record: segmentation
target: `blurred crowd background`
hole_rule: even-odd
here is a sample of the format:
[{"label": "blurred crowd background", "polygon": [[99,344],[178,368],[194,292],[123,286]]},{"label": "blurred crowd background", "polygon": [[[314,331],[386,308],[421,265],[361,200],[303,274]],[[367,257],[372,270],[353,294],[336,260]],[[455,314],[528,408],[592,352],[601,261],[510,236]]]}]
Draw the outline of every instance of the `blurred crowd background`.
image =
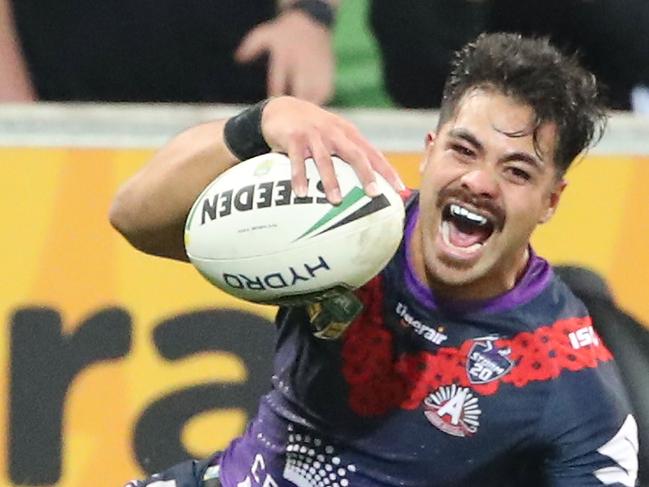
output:
[{"label": "blurred crowd background", "polygon": [[513,31],[527,35],[548,36],[566,52],[575,53],[601,80],[610,108],[649,112],[649,3],[644,0],[355,0],[225,0],[211,1],[139,0],[127,3],[116,0],[0,0],[0,99],[5,101],[66,100],[84,101],[249,103],[270,95],[289,93],[318,103],[339,106],[389,106],[413,108],[436,108],[452,52],[483,31]]}]

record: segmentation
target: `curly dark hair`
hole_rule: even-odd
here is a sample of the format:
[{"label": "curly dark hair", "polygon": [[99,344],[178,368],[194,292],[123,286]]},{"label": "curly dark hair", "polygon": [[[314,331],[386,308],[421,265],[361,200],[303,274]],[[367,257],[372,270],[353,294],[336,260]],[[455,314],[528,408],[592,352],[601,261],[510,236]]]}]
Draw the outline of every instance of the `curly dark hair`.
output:
[{"label": "curly dark hair", "polygon": [[[439,121],[439,127],[454,115],[459,102],[467,91],[477,88],[492,89],[532,107],[536,116],[536,122],[533,135],[537,153],[537,128],[547,122],[557,123],[558,139],[554,156],[558,171],[561,176],[579,154],[599,141],[605,130],[607,119],[606,109],[600,97],[596,77],[580,65],[575,55],[569,56],[563,54],[545,38],[525,38],[518,34],[506,33],[483,34],[457,52],[444,88]],[[526,134],[510,134],[514,136],[521,136]]]}]

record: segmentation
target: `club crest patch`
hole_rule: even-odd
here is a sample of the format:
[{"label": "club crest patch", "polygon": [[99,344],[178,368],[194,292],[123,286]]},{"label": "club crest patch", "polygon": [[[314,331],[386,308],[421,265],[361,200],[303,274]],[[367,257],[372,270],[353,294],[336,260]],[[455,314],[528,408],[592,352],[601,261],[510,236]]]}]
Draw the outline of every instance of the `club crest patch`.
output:
[{"label": "club crest patch", "polygon": [[429,421],[440,430],[451,435],[461,437],[471,436],[477,432],[479,425],[479,417],[481,413],[478,402],[478,398],[468,388],[453,385],[441,387],[427,396],[424,402],[424,414]]},{"label": "club crest patch", "polygon": [[499,347],[496,343],[497,337],[484,337],[486,338],[476,339],[470,349],[466,363],[467,374],[471,383],[476,384],[485,384],[501,378],[511,370],[514,364],[510,358],[511,352],[511,348],[507,347]]}]

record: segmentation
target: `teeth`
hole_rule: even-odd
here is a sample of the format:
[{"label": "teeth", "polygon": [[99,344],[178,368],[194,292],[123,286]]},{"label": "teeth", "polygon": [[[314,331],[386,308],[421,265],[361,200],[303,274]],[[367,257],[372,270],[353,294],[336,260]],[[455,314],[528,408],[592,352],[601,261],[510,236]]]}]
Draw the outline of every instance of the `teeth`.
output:
[{"label": "teeth", "polygon": [[451,214],[457,216],[461,216],[470,220],[474,222],[479,225],[486,225],[489,221],[483,216],[473,212],[457,204],[452,204],[450,207]]}]

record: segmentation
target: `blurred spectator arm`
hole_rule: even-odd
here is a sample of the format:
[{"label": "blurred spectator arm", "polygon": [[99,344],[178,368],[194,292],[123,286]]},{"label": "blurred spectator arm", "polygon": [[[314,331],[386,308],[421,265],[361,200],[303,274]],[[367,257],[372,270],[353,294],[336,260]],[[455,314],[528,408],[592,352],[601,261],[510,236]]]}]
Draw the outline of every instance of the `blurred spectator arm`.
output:
[{"label": "blurred spectator arm", "polygon": [[37,98],[30,79],[26,64],[23,58],[12,15],[10,0],[0,0],[0,102],[26,102],[35,101]]},{"label": "blurred spectator arm", "polygon": [[[333,49],[331,27],[320,21],[303,9],[293,6],[298,0],[285,0],[279,2],[279,13],[275,19],[258,25],[245,36],[235,54],[236,61],[243,63],[250,62],[264,54],[268,54],[267,94],[271,96],[290,94],[317,104],[324,104],[332,99],[334,92],[335,58]],[[306,3],[315,4],[320,10],[330,8],[334,13],[340,0],[314,0]]]}]

